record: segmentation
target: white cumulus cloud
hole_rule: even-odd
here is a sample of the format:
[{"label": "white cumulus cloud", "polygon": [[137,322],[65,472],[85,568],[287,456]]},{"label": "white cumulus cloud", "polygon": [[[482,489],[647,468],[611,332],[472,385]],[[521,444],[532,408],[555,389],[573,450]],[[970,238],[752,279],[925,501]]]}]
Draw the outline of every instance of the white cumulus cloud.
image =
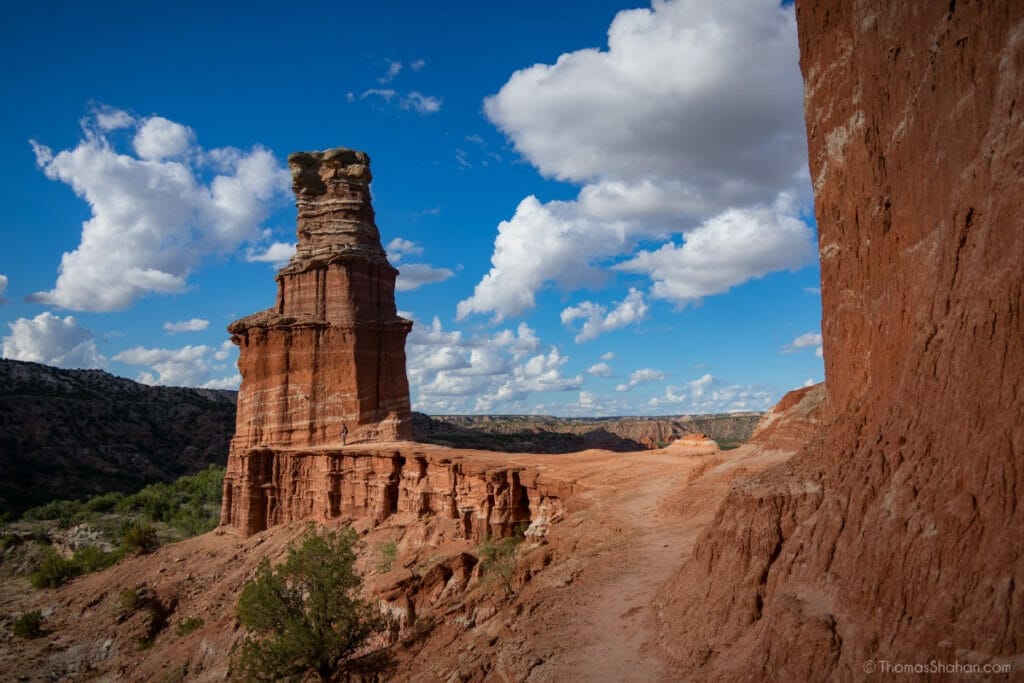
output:
[{"label": "white cumulus cloud", "polygon": [[681,304],[697,301],[704,297],[726,291],[734,286],[774,271],[799,268],[813,261],[816,254],[813,236],[807,225],[790,214],[791,204],[787,195],[781,195],[775,206],[749,209],[731,209],[708,220],[686,236],[683,244],[667,243],[655,251],[640,251],[631,259],[615,267],[620,270],[647,274],[654,283],[651,290],[652,296]]},{"label": "white cumulus cloud", "polygon": [[11,333],[2,340],[3,358],[35,362],[65,368],[97,368],[106,366],[106,360],[96,348],[91,331],[79,325],[73,316],[61,318],[49,312],[44,312],[33,318],[20,318],[7,324]]},{"label": "white cumulus cloud", "polygon": [[644,383],[656,381],[664,379],[665,375],[663,372],[650,368],[642,368],[631,373],[628,383],[620,384],[616,386],[616,391],[622,392],[626,392],[639,385]]},{"label": "white cumulus cloud", "polygon": [[[108,109],[84,122],[85,136],[74,148],[57,152],[32,140],[37,163],[48,178],[68,184],[91,208],[92,216],[83,223],[79,247],[63,255],[54,289],[32,295],[32,300],[70,310],[109,311],[126,309],[135,299],[150,293],[180,292],[185,288],[189,274],[208,256],[230,252],[245,242],[260,238],[259,225],[269,213],[269,207],[286,195],[290,180],[288,173],[269,151],[257,145],[247,152],[228,148],[206,152],[194,144],[191,129],[158,116],[139,120]],[[136,156],[118,151],[104,134],[111,126],[136,126],[134,145]],[[203,177],[208,164],[218,169],[209,179]]]},{"label": "white cumulus cloud", "polygon": [[393,263],[399,263],[405,256],[422,254],[423,250],[422,246],[410,240],[405,239],[401,237],[395,237],[385,247],[389,260]]},{"label": "white cumulus cloud", "polygon": [[766,410],[778,400],[778,393],[756,385],[729,384],[707,373],[698,378],[685,383],[683,387],[667,386],[663,396],[652,398],[649,403],[650,408],[663,410],[668,408],[677,413],[715,413]]},{"label": "white cumulus cloud", "polygon": [[184,332],[194,332],[206,330],[209,325],[209,321],[204,319],[197,318],[193,318],[189,320],[173,322],[164,322],[163,329],[170,334],[174,334]]},{"label": "white cumulus cloud", "polygon": [[142,372],[136,377],[137,381],[148,384],[157,384],[171,386],[199,386],[207,380],[211,368],[208,356],[212,349],[205,345],[187,345],[177,349],[148,348],[137,346],[124,350],[113,356],[112,360],[135,366],[144,366],[151,369]]},{"label": "white cumulus cloud", "polygon": [[175,157],[184,154],[190,147],[194,138],[194,133],[190,128],[159,116],[154,116],[145,120],[139,128],[133,140],[133,146],[139,158],[147,160],[159,160],[169,157]]},{"label": "white cumulus cloud", "polygon": [[[446,280],[455,275],[451,269],[440,267],[436,267],[422,263],[401,263],[396,284],[396,291],[409,291],[425,285]],[[395,264],[399,264],[405,256],[420,255],[425,251],[420,245],[412,241],[397,236],[387,244],[386,249],[390,261]]]},{"label": "white cumulus cloud", "polygon": [[270,263],[274,268],[279,268],[286,264],[295,253],[298,244],[275,241],[268,245],[263,249],[249,248],[246,252],[246,260],[250,262],[261,262]]},{"label": "white cumulus cloud", "polygon": [[787,345],[783,347],[782,353],[793,353],[804,349],[813,347],[815,356],[823,358],[822,337],[821,333],[809,332],[800,335]]},{"label": "white cumulus cloud", "polygon": [[641,291],[631,287],[627,296],[610,311],[603,305],[585,301],[576,306],[564,309],[561,314],[561,320],[564,325],[568,325],[578,318],[585,320],[580,332],[574,337],[577,343],[594,339],[604,333],[628,326],[644,319],[648,310],[648,306]]},{"label": "white cumulus cloud", "polygon": [[210,380],[200,385],[203,388],[212,389],[233,390],[237,390],[241,383],[241,375],[237,373],[232,375],[220,378]]},{"label": "white cumulus cloud", "polygon": [[434,412],[488,412],[511,408],[535,393],[569,391],[582,387],[583,378],[579,375],[570,376],[564,375],[564,366],[569,359],[554,348],[538,353],[542,345],[535,332],[523,322],[515,329],[504,329],[489,335],[484,334],[467,337],[459,330],[445,330],[436,316],[430,324],[417,324],[409,335],[407,343],[408,374],[416,409]]},{"label": "white cumulus cloud", "polygon": [[9,281],[8,276],[0,274],[0,305],[3,305],[9,302],[7,298],[3,296],[7,288]]},{"label": "white cumulus cloud", "polygon": [[439,268],[424,264],[402,264],[395,286],[397,291],[407,291],[415,289],[426,284],[440,282],[453,277],[453,271],[447,268]]},{"label": "white cumulus cloud", "polygon": [[[654,279],[653,295],[682,303],[715,293],[772,270],[799,267],[813,261],[812,230],[797,219],[810,197],[794,10],[773,0],[656,0],[651,8],[619,12],[609,28],[607,50],[587,49],[561,55],[553,65],[538,64],[515,72],[497,94],[485,100],[486,115],[508,136],[518,151],[545,176],[582,186],[575,200],[543,202],[532,195],[521,201],[512,218],[499,224],[490,270],[458,308],[458,317],[491,312],[496,319],[519,315],[534,306],[536,292],[549,282],[569,290],[602,283],[600,268],[634,251],[639,242],[679,235],[655,259],[642,252],[629,265]],[[693,261],[696,255],[712,257],[715,266],[704,268]],[[707,271],[725,268],[722,276]]]},{"label": "white cumulus cloud", "polygon": [[593,376],[602,377],[611,377],[615,374],[613,369],[607,362],[601,362],[588,367],[587,373]]}]

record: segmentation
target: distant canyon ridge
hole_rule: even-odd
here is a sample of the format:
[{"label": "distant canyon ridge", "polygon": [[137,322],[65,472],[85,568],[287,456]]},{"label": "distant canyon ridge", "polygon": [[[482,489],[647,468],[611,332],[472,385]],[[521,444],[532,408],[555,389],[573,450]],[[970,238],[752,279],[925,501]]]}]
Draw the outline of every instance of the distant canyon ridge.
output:
[{"label": "distant canyon ridge", "polygon": [[[55,499],[76,499],[110,491],[130,492],[157,481],[167,482],[213,463],[224,465],[235,426],[237,391],[150,386],[97,370],[67,370],[29,362],[0,359],[0,510],[15,514]],[[689,433],[704,433],[727,448],[748,440],[762,413],[663,417],[564,418],[526,415],[474,415],[434,416],[412,413],[413,439],[445,446],[508,452],[567,453],[593,448],[624,452],[659,448]]]}]

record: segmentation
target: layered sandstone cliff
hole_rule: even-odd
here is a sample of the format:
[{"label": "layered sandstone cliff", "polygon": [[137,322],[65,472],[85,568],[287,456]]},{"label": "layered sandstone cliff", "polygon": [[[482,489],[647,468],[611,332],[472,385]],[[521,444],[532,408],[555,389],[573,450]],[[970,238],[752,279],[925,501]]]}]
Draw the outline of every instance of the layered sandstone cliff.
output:
[{"label": "layered sandstone cliff", "polygon": [[[398,271],[388,263],[374,219],[369,187],[371,176],[367,154],[339,147],[322,152],[294,153],[288,158],[298,210],[296,254],[277,275],[277,300],[274,307],[233,322],[228,329],[240,350],[238,365],[243,380],[238,394],[236,426],[226,473],[222,520],[249,534],[281,521],[306,516],[323,518],[342,508],[336,499],[324,509],[311,506],[311,491],[331,488],[327,482],[340,478],[346,456],[336,451],[347,444],[404,440],[412,435],[404,346],[412,322],[397,316],[393,291]],[[276,478],[284,472],[292,477],[285,486]]]},{"label": "layered sandstone cliff", "polygon": [[661,648],[688,676],[704,678],[856,679],[885,663],[1019,664],[1024,653],[1024,466],[1024,392],[1020,391],[1024,354],[1024,165],[1024,3],[1006,1],[898,3],[863,0],[809,2],[797,0],[811,166],[821,250],[824,345],[830,419],[825,435],[788,463],[736,485],[697,544],[692,557],[665,589],[668,597],[661,613]]},{"label": "layered sandstone cliff", "polygon": [[253,448],[231,456],[228,475],[233,480],[226,487],[222,515],[246,535],[274,526],[300,520],[320,521],[362,519],[377,525],[396,514],[410,520],[431,517],[452,520],[452,537],[471,540],[507,537],[519,532],[542,536],[551,520],[561,514],[564,498],[571,493],[571,486],[548,482],[534,469],[462,456],[434,446],[407,443],[398,448],[364,446],[345,449],[286,449]]},{"label": "layered sandstone cliff", "polygon": [[233,451],[256,447],[297,447],[341,445],[343,432],[348,443],[405,439],[411,436],[409,393],[405,369],[404,342],[412,323],[397,315],[393,293],[397,270],[388,263],[374,219],[369,188],[371,176],[367,154],[340,148],[320,152],[291,154],[288,158],[298,210],[296,254],[277,275],[278,297],[274,307],[233,322],[228,329],[240,350],[239,368],[242,376]]},{"label": "layered sandstone cliff", "polygon": [[453,536],[469,540],[509,536],[526,528],[530,534],[543,534],[550,519],[560,514],[564,490],[542,482],[535,470],[446,454],[446,450],[412,443],[404,344],[412,323],[397,315],[393,293],[397,270],[388,263],[374,219],[369,190],[371,175],[366,153],[340,148],[320,152],[291,154],[288,160],[298,207],[298,247],[291,261],[277,274],[278,292],[276,306],[230,324],[231,339],[240,346],[239,368],[243,378],[238,397],[237,425],[225,476],[221,521],[246,535],[293,521],[363,520],[377,525],[395,514],[413,519],[432,517],[449,521]]}]

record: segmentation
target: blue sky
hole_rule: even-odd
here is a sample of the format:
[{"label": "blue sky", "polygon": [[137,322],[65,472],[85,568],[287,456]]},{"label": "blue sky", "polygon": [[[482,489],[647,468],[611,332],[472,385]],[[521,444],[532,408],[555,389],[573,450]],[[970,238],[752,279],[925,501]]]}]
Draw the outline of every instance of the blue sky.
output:
[{"label": "blue sky", "polygon": [[151,383],[237,387],[236,352],[227,341],[227,322],[273,304],[274,266],[294,241],[294,210],[284,165],[288,152],[349,146],[371,154],[378,227],[400,271],[398,307],[417,322],[407,347],[414,407],[432,413],[677,414],[766,408],[791,388],[822,379],[819,277],[801,106],[802,90],[792,9],[768,0],[521,2],[387,2],[373,8],[314,2],[291,6],[105,3],[102,10],[71,2],[44,7],[25,2],[7,11],[0,82],[3,166],[0,334],[4,356],[70,367],[96,367]]}]

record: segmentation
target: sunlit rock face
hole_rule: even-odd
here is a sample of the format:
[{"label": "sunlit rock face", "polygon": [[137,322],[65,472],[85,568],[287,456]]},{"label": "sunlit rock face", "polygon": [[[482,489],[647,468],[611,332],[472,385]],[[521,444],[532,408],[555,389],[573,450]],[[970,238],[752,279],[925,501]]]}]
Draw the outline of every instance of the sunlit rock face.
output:
[{"label": "sunlit rock face", "polygon": [[233,322],[228,328],[240,350],[239,368],[242,374],[234,449],[341,445],[343,433],[347,443],[401,440],[411,436],[409,392],[405,368],[404,343],[412,323],[397,315],[393,293],[397,270],[388,263],[374,219],[369,188],[371,176],[367,154],[342,148],[293,154],[288,158],[298,209],[298,251],[276,277],[279,292],[274,307]]},{"label": "sunlit rock face", "polygon": [[[791,461],[736,485],[672,582],[662,613],[662,647],[689,678],[708,680],[759,679],[858,679],[887,662],[985,664],[1019,662],[1024,641],[1024,465],[1024,390],[1024,277],[1024,2],[893,2],[874,0],[797,0],[810,166],[820,240],[827,413],[820,436]],[[795,432],[768,426],[759,438],[767,443]],[[813,390],[784,411],[798,410]]]},{"label": "sunlit rock face", "polygon": [[[240,349],[239,368],[241,375],[236,426],[228,464],[222,520],[252,533],[275,519],[266,512],[268,492],[264,488],[284,457],[282,449],[329,449],[351,444],[400,441],[411,438],[410,404],[404,346],[412,322],[397,315],[393,291],[398,272],[387,260],[374,219],[369,187],[371,177],[369,156],[362,152],[337,147],[323,152],[299,152],[288,158],[298,210],[296,254],[277,275],[277,301],[273,307],[233,322],[228,329]],[[260,449],[267,477],[255,476],[244,467],[253,449]],[[316,486],[315,482],[296,483],[295,490]]]}]

